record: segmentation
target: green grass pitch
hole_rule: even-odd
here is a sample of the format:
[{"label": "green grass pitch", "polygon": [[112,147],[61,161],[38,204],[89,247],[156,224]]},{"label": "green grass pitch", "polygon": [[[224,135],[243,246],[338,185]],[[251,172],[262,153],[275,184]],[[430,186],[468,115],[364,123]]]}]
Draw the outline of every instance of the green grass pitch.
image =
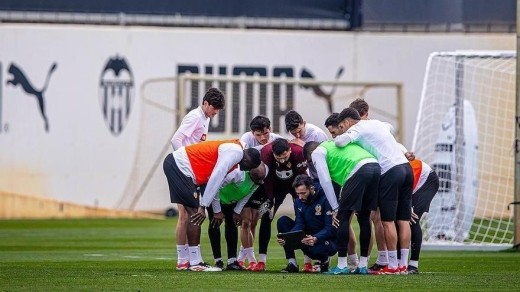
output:
[{"label": "green grass pitch", "polygon": [[[261,290],[291,291],[296,290],[333,290],[337,291],[378,290],[473,291],[477,290],[496,291],[520,291],[520,252],[442,252],[424,251],[421,256],[420,275],[378,276],[364,276],[356,275],[334,276],[315,274],[282,274],[278,272],[286,265],[282,248],[272,239],[268,256],[268,271],[263,273],[243,272],[225,272],[216,273],[178,272],[173,270],[176,258],[174,234],[175,220],[78,219],[74,220],[22,220],[0,221],[0,291],[86,291],[115,290],[119,291],[212,290],[242,291]],[[204,260],[213,264],[207,233],[207,221],[203,227],[202,251]],[[301,266],[302,253],[296,253]],[[276,227],[273,222],[273,236]]]}]

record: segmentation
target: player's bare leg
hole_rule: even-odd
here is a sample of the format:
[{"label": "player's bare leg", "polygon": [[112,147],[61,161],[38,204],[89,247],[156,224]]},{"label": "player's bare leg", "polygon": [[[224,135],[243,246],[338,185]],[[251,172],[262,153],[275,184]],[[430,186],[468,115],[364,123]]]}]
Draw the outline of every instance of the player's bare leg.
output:
[{"label": "player's bare leg", "polygon": [[178,219],[176,229],[176,234],[177,256],[177,263],[176,270],[187,270],[189,267],[189,256],[187,234],[187,226],[189,217],[187,212],[183,205],[177,203],[178,215]]},{"label": "player's bare leg", "polygon": [[244,208],[241,214],[242,218],[241,233],[240,232],[242,246],[244,251],[245,257],[249,260],[249,265],[246,269],[251,269],[256,263],[256,258],[254,254],[254,233],[252,227],[255,216],[254,214],[257,213],[257,210],[250,208]]},{"label": "player's bare leg", "polygon": [[[372,211],[370,217],[373,223],[374,227],[374,231],[378,254],[375,264],[371,268],[371,270],[376,272],[384,266],[388,265],[388,258],[387,249],[384,232],[384,229],[381,221],[379,207],[376,211]],[[372,239],[369,251],[372,249],[373,241]]]}]

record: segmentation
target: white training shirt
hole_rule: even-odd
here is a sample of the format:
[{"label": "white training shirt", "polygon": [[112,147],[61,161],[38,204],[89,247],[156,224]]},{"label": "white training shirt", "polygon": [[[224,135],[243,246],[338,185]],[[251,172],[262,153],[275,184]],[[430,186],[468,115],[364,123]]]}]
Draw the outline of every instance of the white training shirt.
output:
[{"label": "white training shirt", "polygon": [[[252,132],[250,131],[245,133],[241,136],[240,141],[245,144],[245,148],[255,148],[260,151],[261,149],[264,145],[260,144],[256,139]],[[283,138],[283,137],[277,134],[271,132],[269,135],[268,143],[272,143],[275,139],[279,138]]]},{"label": "white training shirt", "polygon": [[377,120],[360,120],[358,123],[351,127],[344,133],[338,136],[334,139],[336,146],[343,147],[352,142],[356,142],[362,147],[370,153],[375,156],[382,169],[381,174],[383,174],[391,168],[397,165],[408,163],[408,161],[401,150],[401,148],[398,144],[386,125],[382,122]]},{"label": "white training shirt", "polygon": [[201,107],[199,107],[190,111],[183,119],[180,126],[176,131],[171,140],[171,143],[174,150],[176,150],[183,146],[186,146],[204,141],[205,141],[208,133],[210,118],[205,115]]},{"label": "white training shirt", "polygon": [[[328,136],[326,134],[322,129],[315,125],[310,123],[305,123],[305,131],[304,135],[301,139],[306,143],[312,141],[320,143],[324,141],[328,140]],[[295,138],[294,135],[293,138]]]},{"label": "white training shirt", "polygon": [[[218,193],[218,191],[230,169],[241,161],[243,157],[243,150],[241,146],[235,143],[223,143],[218,148],[218,159],[207,184],[204,193],[200,202],[200,206],[209,207]],[[194,184],[196,184],[195,177],[184,146],[175,151],[173,152],[173,156],[180,171],[185,175],[192,178]]]}]

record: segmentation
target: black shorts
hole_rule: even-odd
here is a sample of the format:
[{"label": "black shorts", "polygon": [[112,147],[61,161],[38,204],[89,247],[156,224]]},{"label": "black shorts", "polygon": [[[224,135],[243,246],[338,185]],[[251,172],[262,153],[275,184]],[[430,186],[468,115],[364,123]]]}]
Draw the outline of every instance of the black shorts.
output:
[{"label": "black shorts", "polygon": [[355,211],[368,210],[377,210],[378,189],[381,170],[378,163],[367,163],[357,170],[346,182],[341,191],[339,202],[339,210],[351,210]]},{"label": "black shorts", "polygon": [[393,221],[398,220],[409,221],[411,218],[411,200],[413,181],[413,172],[409,163],[405,163],[393,167],[380,177],[378,204],[380,209],[381,219],[383,221]]},{"label": "black shorts", "polygon": [[164,160],[163,165],[163,169],[165,174],[167,178],[168,183],[170,192],[170,197],[171,203],[177,203],[187,207],[195,208],[199,208],[199,194],[197,191],[197,186],[193,182],[192,178],[185,175],[180,171],[172,154],[168,154]]},{"label": "black shorts", "polygon": [[414,213],[418,215],[420,219],[424,213],[429,211],[430,204],[433,199],[439,188],[439,179],[437,175],[434,171],[431,171],[425,182],[412,196],[412,205],[414,209]]},{"label": "black shorts", "polygon": [[250,208],[258,210],[262,204],[266,201],[265,194],[264,186],[263,185],[259,185],[258,187],[252,195],[244,207],[245,208]]}]

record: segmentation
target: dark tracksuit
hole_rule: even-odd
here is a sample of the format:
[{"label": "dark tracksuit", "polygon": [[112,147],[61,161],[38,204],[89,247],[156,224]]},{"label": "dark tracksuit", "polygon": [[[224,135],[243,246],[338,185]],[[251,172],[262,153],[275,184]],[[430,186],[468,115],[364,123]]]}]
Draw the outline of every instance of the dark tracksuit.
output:
[{"label": "dark tracksuit", "polygon": [[[332,224],[332,209],[324,193],[321,189],[320,191],[315,193],[311,200],[305,203],[298,199],[295,200],[294,204],[296,216],[295,221],[286,216],[280,217],[277,222],[278,233],[283,233],[291,231],[303,230],[306,235],[312,235],[318,239],[317,243],[313,246],[306,246],[302,250],[305,255],[314,260],[318,260],[325,262],[329,256],[336,254],[337,250],[335,243],[336,237],[336,230]],[[286,258],[295,258],[294,250],[290,250],[284,247]]]}]

